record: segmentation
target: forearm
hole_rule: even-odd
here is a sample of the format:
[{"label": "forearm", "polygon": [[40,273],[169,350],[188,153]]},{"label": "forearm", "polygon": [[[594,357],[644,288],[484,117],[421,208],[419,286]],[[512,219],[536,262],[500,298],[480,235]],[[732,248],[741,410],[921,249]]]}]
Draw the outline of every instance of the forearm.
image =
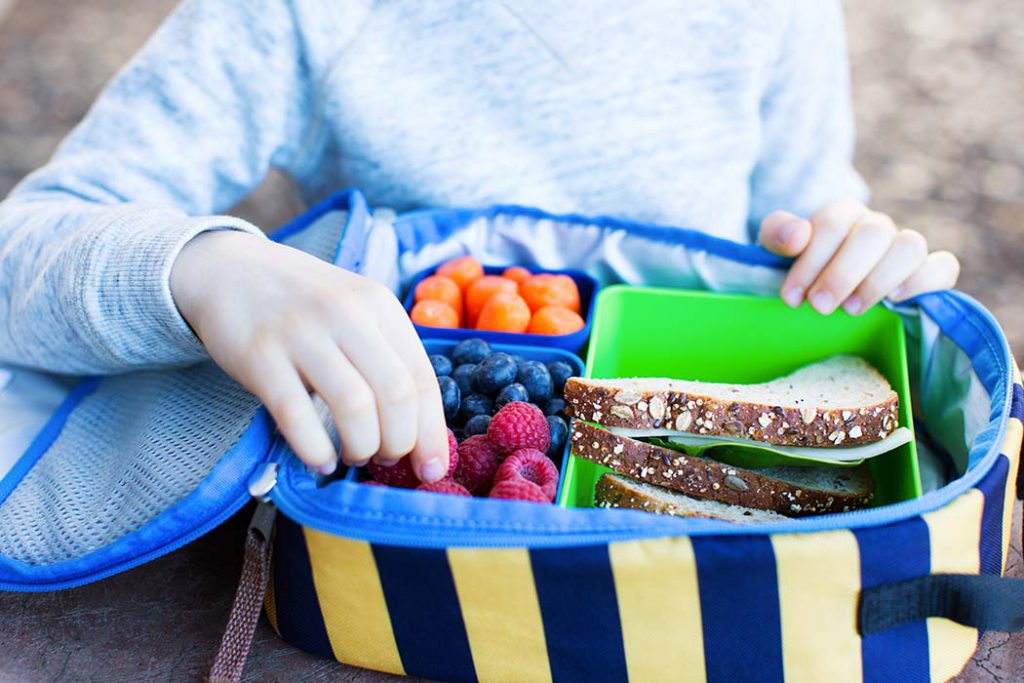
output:
[{"label": "forearm", "polygon": [[53,193],[12,197],[0,205],[0,328],[0,361],[55,372],[80,374],[111,373],[135,368],[186,364],[205,358],[205,351],[178,312],[169,289],[169,276],[175,257],[186,242],[206,229],[229,228],[260,234],[256,228],[238,219],[221,216],[192,218],[172,208],[134,204],[104,206]]}]

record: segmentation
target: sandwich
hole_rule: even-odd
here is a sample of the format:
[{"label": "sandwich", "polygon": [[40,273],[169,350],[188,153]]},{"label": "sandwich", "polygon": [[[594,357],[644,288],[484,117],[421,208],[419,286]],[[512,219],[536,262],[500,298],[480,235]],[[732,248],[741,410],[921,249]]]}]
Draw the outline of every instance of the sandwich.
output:
[{"label": "sandwich", "polygon": [[622,476],[604,475],[594,492],[599,505],[710,517],[722,507],[683,502],[687,498],[739,507],[723,517],[736,521],[764,519],[764,515],[745,514],[743,508],[794,517],[840,512],[866,507],[874,494],[874,482],[864,461],[900,446],[913,438],[909,430],[898,425],[899,397],[882,375],[867,362],[857,356],[835,356],[803,367],[788,375],[760,384],[726,384],[655,378],[638,378],[609,380],[573,378],[567,382],[564,394],[568,413],[575,418],[570,453],[607,467]]}]

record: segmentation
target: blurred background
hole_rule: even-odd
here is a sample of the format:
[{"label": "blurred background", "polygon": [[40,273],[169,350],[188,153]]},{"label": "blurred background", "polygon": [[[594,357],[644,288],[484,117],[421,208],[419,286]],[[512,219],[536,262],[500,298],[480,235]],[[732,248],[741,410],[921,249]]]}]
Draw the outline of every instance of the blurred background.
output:
[{"label": "blurred background", "polygon": [[[964,264],[960,287],[992,309],[1008,333],[1018,358],[1024,358],[1024,35],[1024,17],[1019,0],[899,0],[850,0],[846,1],[859,136],[857,164],[874,191],[873,207],[892,215],[900,225],[922,231],[934,247],[952,250]],[[0,198],[27,172],[45,162],[59,140],[83,115],[102,85],[139,46],[173,6],[175,0],[0,0]],[[237,210],[263,227],[274,227],[300,210],[285,181],[273,177]]]}]

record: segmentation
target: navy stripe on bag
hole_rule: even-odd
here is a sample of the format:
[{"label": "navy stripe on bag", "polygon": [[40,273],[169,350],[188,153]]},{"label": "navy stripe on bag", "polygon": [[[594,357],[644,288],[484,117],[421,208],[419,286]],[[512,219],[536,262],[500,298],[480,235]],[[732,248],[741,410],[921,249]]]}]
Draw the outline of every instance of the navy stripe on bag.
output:
[{"label": "navy stripe on bag", "polygon": [[278,515],[275,535],[274,595],[280,597],[275,603],[278,629],[284,639],[297,645],[307,651],[328,658],[334,658],[333,650],[328,637],[315,587],[306,544],[302,527],[283,515]]},{"label": "navy stripe on bag", "polygon": [[[921,517],[881,527],[853,529],[861,557],[861,581],[863,589],[926,575],[930,572],[930,538],[927,525]],[[905,623],[864,637],[861,642],[864,681],[930,681],[930,667],[927,626],[924,619]]]},{"label": "navy stripe on bag", "polygon": [[607,545],[555,549],[534,549],[529,552],[543,623],[553,683],[567,683],[585,680],[592,683],[628,681],[624,647],[613,575]]},{"label": "navy stripe on bag", "polygon": [[473,682],[477,680],[466,630],[447,556],[444,550],[372,545],[373,551],[396,642],[405,672],[409,675],[441,680]]},{"label": "navy stripe on bag", "polygon": [[706,537],[696,536],[691,539],[697,568],[704,642],[706,675],[708,683],[729,683],[739,680],[783,680],[782,637],[777,573],[773,548],[770,538],[755,536]]}]

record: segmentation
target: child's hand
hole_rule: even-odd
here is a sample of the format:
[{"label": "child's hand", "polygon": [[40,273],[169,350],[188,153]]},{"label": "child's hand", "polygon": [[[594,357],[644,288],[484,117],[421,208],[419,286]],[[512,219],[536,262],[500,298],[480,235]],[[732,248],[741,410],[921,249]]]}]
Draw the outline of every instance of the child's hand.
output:
[{"label": "child's hand", "polygon": [[336,453],[308,392],[315,391],[330,407],[341,438],[343,461],[356,466],[374,457],[379,462],[395,461],[410,453],[414,470],[424,482],[441,479],[448,468],[447,432],[438,385],[426,354],[401,304],[387,288],[371,280],[338,268],[295,249],[240,232],[220,231],[203,233],[187,244],[176,260],[171,275],[171,292],[180,311],[206,346],[213,360],[263,402],[301,461],[325,474],[336,469]]},{"label": "child's hand", "polygon": [[841,200],[826,205],[807,220],[779,210],[767,216],[760,227],[759,242],[772,252],[785,256],[797,257],[781,287],[781,296],[788,305],[796,307],[806,298],[819,313],[828,314],[841,304],[848,313],[858,315],[885,297],[893,301],[900,301],[925,292],[951,288],[956,284],[960,267],[957,258],[947,250],[929,253],[926,239],[919,232],[898,229],[887,215],[871,211],[857,201]]}]

